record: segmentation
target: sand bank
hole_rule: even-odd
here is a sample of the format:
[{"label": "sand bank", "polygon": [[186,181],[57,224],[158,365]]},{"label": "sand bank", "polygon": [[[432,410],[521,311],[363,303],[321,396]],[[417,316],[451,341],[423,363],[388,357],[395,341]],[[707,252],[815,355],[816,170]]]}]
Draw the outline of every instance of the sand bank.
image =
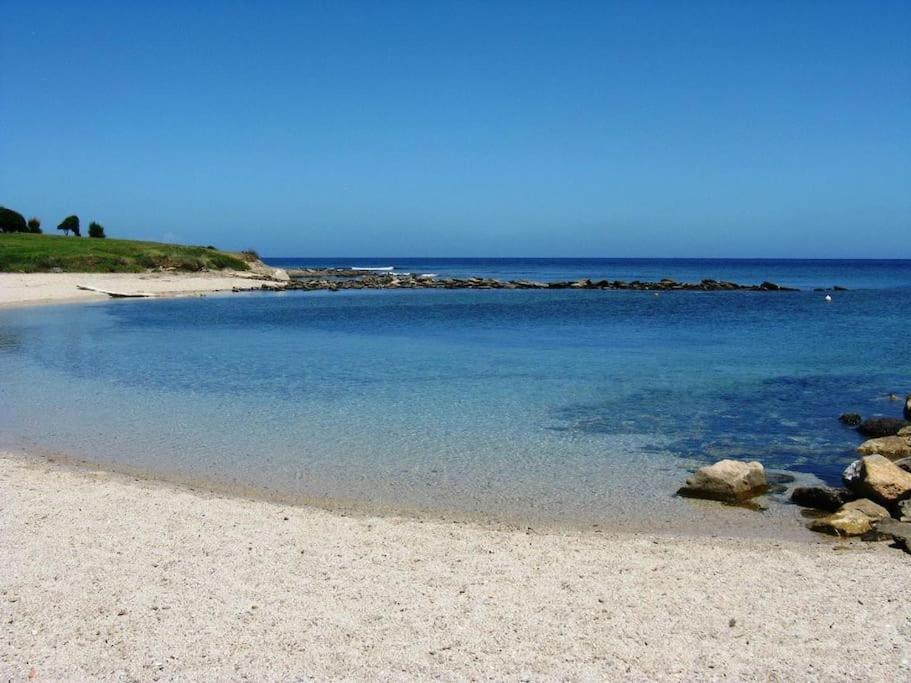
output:
[{"label": "sand bank", "polygon": [[551,678],[843,680],[847,679],[904,680],[911,677],[911,557],[880,543],[672,537],[628,534],[532,534],[470,525],[396,518],[347,517],[332,512],[222,496],[119,475],[4,455],[0,459],[0,677],[16,679],[82,678],[160,679],[390,678]]},{"label": "sand bank", "polygon": [[236,274],[227,272],[211,273],[117,273],[95,274],[69,273],[0,273],[0,307],[9,306],[101,300],[107,300],[107,295],[78,289],[77,285],[85,285],[101,289],[128,293],[147,292],[160,296],[187,296],[243,289],[258,289],[264,284],[276,285],[273,281],[266,279],[265,274],[251,273]]}]

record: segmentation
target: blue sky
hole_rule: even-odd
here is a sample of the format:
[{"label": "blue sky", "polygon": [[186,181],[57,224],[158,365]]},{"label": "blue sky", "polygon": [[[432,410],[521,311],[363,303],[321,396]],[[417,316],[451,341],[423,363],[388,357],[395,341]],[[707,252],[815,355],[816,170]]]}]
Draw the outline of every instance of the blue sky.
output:
[{"label": "blue sky", "polygon": [[104,223],[110,235],[256,248],[265,255],[911,257],[911,2],[576,2],[59,2],[0,0],[0,203],[54,226],[69,212]]}]

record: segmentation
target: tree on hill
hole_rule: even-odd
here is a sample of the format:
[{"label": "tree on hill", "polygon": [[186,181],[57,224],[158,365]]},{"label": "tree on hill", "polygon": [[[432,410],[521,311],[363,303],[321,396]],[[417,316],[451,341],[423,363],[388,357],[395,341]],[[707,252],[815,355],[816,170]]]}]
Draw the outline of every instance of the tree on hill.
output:
[{"label": "tree on hill", "polygon": [[78,238],[80,235],[80,229],[79,218],[75,214],[67,217],[58,225],[57,229],[64,231],[64,235],[68,235],[71,230]]},{"label": "tree on hill", "polygon": [[88,236],[91,238],[102,238],[102,239],[106,237],[103,226],[93,220],[89,225],[88,230]]},{"label": "tree on hill", "polygon": [[41,226],[40,228],[41,223],[40,219],[36,217],[31,217],[27,222],[28,232],[36,234],[42,234]]},{"label": "tree on hill", "polygon": [[0,232],[10,233],[17,232],[28,232],[28,227],[23,216],[17,212],[0,206]]}]

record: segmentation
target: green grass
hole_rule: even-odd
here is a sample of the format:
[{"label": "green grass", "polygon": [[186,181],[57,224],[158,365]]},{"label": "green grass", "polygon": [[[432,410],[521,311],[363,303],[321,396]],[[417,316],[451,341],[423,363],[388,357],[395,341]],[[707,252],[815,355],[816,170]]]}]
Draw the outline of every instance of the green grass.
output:
[{"label": "green grass", "polygon": [[141,272],[149,269],[172,268],[180,271],[221,270],[248,270],[249,266],[243,255],[216,250],[206,247],[117,239],[99,239],[15,233],[0,234],[0,272],[48,272],[55,268],[68,272]]}]

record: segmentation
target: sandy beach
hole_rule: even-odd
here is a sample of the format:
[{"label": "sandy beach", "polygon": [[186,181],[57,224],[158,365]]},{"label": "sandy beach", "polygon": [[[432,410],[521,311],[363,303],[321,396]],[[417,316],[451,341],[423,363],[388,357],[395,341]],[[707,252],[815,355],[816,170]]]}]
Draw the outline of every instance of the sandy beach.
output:
[{"label": "sandy beach", "polygon": [[816,542],[599,534],[542,534],[400,518],[348,517],[326,511],[223,496],[91,469],[81,469],[7,454],[0,457],[0,593],[0,676],[10,680],[93,679],[129,680],[359,678],[711,680],[903,680],[911,676],[911,618],[906,597],[911,587],[911,563],[906,555],[881,543],[839,542],[822,537]]},{"label": "sandy beach", "polygon": [[238,290],[259,290],[263,284],[276,285],[268,276],[271,269],[264,269],[260,271],[204,273],[0,273],[0,307],[108,300],[108,295],[80,289],[80,285],[111,291],[127,293],[149,293],[159,297],[191,296]]}]

